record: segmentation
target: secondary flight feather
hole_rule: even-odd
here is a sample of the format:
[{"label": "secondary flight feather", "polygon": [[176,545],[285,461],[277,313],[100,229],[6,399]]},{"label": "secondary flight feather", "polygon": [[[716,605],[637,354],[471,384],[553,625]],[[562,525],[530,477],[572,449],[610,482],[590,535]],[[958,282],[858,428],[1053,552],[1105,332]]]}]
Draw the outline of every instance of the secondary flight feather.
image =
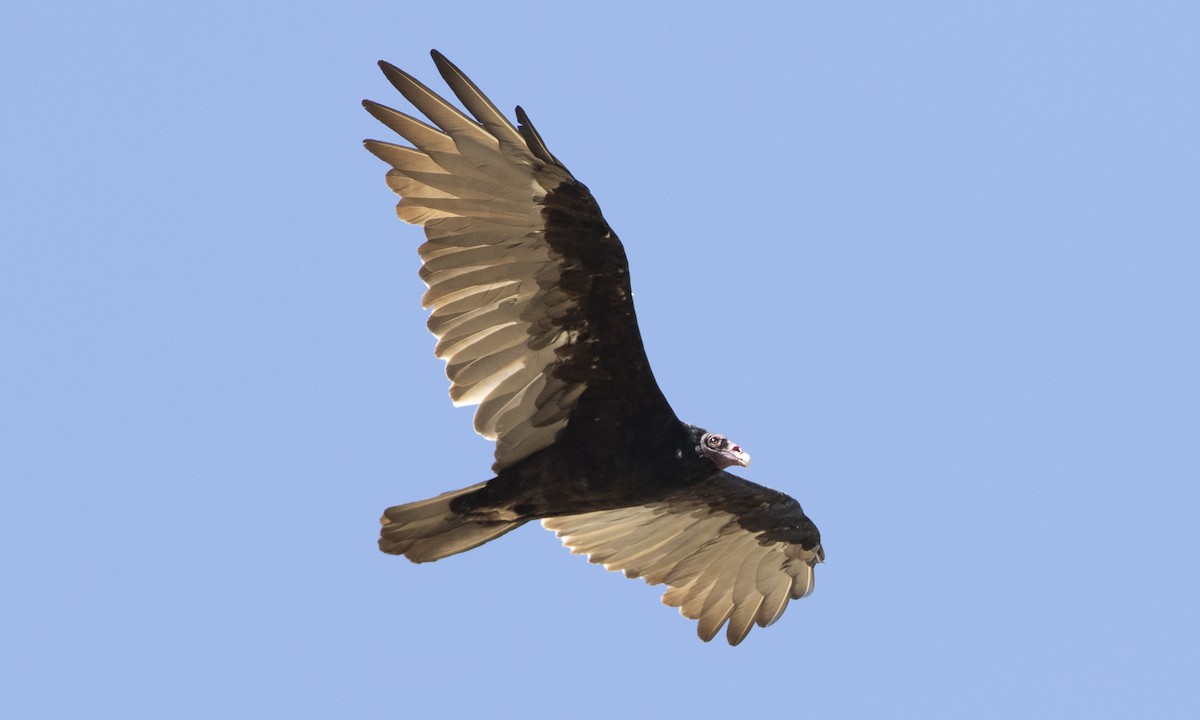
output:
[{"label": "secondary flight feather", "polygon": [[477,547],[535,519],[557,534],[572,551],[631,577],[669,586],[662,600],[698,622],[698,635],[707,642],[724,627],[729,644],[739,644],[755,624],[766,627],[781,617],[789,602],[813,592],[814,566],[825,558],[818,531],[794,498],[736,477],[724,468],[748,466],[750,456],[731,440],[678,419],[657,385],[645,353],[635,315],[626,255],[588,189],[555,157],[519,106],[516,126],[453,64],[434,50],[433,62],[466,113],[403,71],[381,61],[384,76],[427,121],[367,100],[366,110],[410,144],[365,140],[366,148],[388,164],[387,185],[401,198],[396,209],[401,220],[424,227],[426,242],[419,247],[430,331],[438,338],[434,353],[445,361],[455,405],[478,405],[474,418],[476,432],[496,442],[492,479],[429,499],[388,508],[383,514],[380,549],[419,562],[433,561]]}]

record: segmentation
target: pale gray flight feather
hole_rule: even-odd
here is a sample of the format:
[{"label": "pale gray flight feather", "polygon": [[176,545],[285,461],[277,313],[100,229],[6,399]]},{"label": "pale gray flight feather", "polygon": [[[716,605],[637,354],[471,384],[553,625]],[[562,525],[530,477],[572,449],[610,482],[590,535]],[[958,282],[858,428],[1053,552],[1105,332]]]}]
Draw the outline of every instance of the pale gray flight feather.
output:
[{"label": "pale gray flight feather", "polygon": [[542,519],[543,526],[555,532],[574,553],[587,555],[589,560],[631,578],[643,577],[648,583],[669,585],[662,602],[679,608],[684,616],[699,621],[698,635],[707,642],[725,625],[729,644],[738,645],[754,624],[765,627],[780,618],[789,600],[802,598],[813,590],[813,567],[819,560],[818,554],[793,544],[766,540],[761,532],[751,532],[739,526],[737,516],[688,497],[684,490],[659,502],[634,507]]},{"label": "pale gray flight feather", "polygon": [[475,117],[471,118],[402,70],[381,63],[388,80],[436,126],[376,103],[364,103],[370,113],[415,146],[407,147],[369,139],[365,147],[390,165],[387,184],[402,198],[396,209],[400,219],[425,227],[427,241],[419,250],[424,263],[421,275],[429,288],[421,302],[433,310],[427,326],[438,339],[434,354],[446,361],[452,400],[459,405],[478,404],[474,426],[479,433],[497,442],[493,469],[497,472],[554,443],[586,385],[553,377],[560,350],[575,339],[556,322],[576,300],[556,287],[555,280],[563,270],[562,259],[546,244],[542,202],[547,191],[573,179],[561,165],[547,163],[548,152],[541,146],[531,150],[527,140],[459,70],[438,55],[437,65],[453,91]]}]

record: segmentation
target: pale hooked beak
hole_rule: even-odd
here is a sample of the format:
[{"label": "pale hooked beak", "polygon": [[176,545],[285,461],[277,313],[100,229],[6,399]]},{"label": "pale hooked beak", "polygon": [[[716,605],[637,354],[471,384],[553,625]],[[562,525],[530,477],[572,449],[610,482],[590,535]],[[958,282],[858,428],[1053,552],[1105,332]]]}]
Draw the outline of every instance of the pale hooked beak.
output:
[{"label": "pale hooked beak", "polygon": [[742,467],[748,467],[751,462],[751,458],[750,454],[744,451],[738,446],[734,445],[729,451],[732,456],[736,459],[736,463]]}]

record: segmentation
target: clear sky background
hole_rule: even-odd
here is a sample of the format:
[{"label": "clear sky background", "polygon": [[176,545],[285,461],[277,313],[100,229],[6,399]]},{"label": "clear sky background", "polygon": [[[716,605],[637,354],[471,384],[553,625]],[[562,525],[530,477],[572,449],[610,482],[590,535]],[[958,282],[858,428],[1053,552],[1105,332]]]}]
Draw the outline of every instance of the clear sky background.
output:
[{"label": "clear sky background", "polygon": [[[685,3],[392,3],[226,2],[10,3],[0,34],[0,513],[0,715],[13,718],[440,718],[445,717],[1200,718],[1200,4],[1189,2],[868,2]],[[420,567],[376,551],[377,518],[384,507],[487,479],[492,447],[472,434],[469,409],[454,409],[419,306],[418,231],[397,221],[381,163],[360,148],[362,137],[392,138],[358,106],[362,97],[402,104],[373,63],[384,57],[441,88],[427,51],[440,48],[507,110],[522,103],[557,154],[593,191],[628,249],[643,333],[661,385],[681,417],[734,437],[755,456],[746,477],[797,496],[822,530],[828,555],[814,594],[738,647],[704,643],[655,589],[588,564],[535,525],[467,554]]]}]

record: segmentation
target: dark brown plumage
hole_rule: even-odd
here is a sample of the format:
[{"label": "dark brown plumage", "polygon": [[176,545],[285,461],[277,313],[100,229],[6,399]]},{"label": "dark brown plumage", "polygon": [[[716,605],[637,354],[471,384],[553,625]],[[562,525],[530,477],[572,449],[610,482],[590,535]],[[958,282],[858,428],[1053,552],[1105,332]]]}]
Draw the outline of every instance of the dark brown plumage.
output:
[{"label": "dark brown plumage", "polygon": [[793,600],[813,590],[813,567],[825,557],[817,529],[791,497],[733,476],[722,468],[748,464],[750,457],[730,441],[678,420],[659,388],[646,358],[635,314],[626,255],[592,196],[551,153],[520,107],[515,128],[459,69],[434,50],[438,70],[471,118],[396,67],[380,63],[386,77],[435,126],[366,100],[365,109],[412,144],[413,148],[367,139],[366,148],[392,166],[387,183],[402,198],[396,210],[403,221],[424,226],[427,240],[420,248],[429,329],[439,338],[434,352],[445,361],[455,404],[477,404],[475,430],[496,443],[493,479],[460,490],[385,510],[379,548],[422,563],[468,550],[537,518],[574,551],[627,575],[670,586],[663,600],[699,622],[699,634],[707,642],[725,625],[730,644],[739,644],[754,624],[769,626]]}]

